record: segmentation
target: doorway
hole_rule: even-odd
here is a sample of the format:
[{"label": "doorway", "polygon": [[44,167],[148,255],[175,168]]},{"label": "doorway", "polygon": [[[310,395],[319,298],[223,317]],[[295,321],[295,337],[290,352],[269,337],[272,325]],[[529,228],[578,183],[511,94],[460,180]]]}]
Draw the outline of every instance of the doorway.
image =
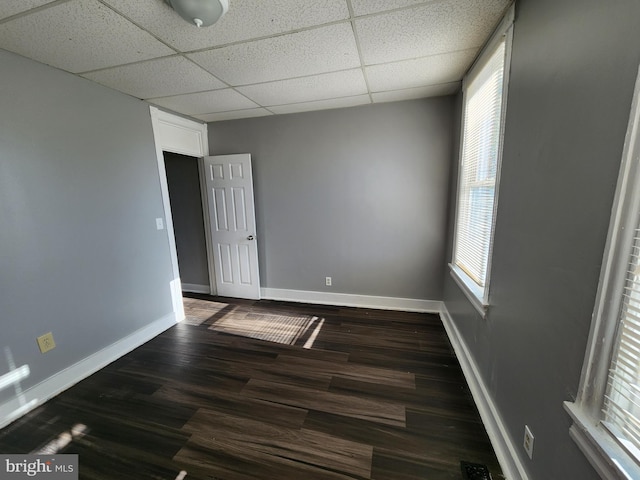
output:
[{"label": "doorway", "polygon": [[170,253],[173,276],[170,286],[173,310],[177,321],[182,321],[185,317],[182,295],[182,290],[175,238],[163,152],[170,152],[198,158],[208,155],[209,151],[207,129],[207,125],[163,111],[154,106],[150,106],[150,112],[155,145],[160,187],[162,198],[167,237]]},{"label": "doorway", "polygon": [[180,277],[183,292],[211,294],[208,263],[208,257],[204,218],[203,201],[200,185],[198,158],[171,152],[163,152],[173,223]]},{"label": "doorway", "polygon": [[[210,202],[207,189],[205,185],[204,158],[208,156],[209,151],[207,125],[166,112],[151,105],[150,111],[155,142],[161,192],[163,200],[164,213],[173,271],[173,279],[171,283],[171,292],[174,312],[178,320],[185,319],[182,297],[182,283],[179,265],[175,231],[165,163],[165,153],[189,157],[197,162],[201,192],[207,192],[207,195],[202,196],[201,212],[204,223],[209,289],[208,293],[218,295],[217,284],[223,280],[222,270],[216,272],[213,250],[213,232],[218,230],[209,225],[212,216],[209,207],[210,203],[215,207],[215,202]],[[252,275],[252,288],[256,293],[233,295],[243,298],[260,298],[259,276],[257,269],[257,248],[254,261],[251,262],[255,269]],[[237,180],[245,175],[238,175],[239,171],[249,173],[245,179],[250,179],[250,159],[248,155],[248,165],[243,166],[242,162],[234,162],[228,166],[232,177]],[[185,289],[207,290],[203,283],[193,283],[186,281]],[[240,190],[234,186],[229,190],[232,194],[232,204],[238,197]],[[255,237],[255,229],[253,233],[244,237],[251,242]],[[233,247],[247,249],[246,245],[237,242]],[[252,183],[251,179],[248,184],[242,188],[251,189],[251,201],[252,197]],[[237,277],[243,280],[247,277],[241,274]],[[241,267],[249,264],[240,262]],[[235,209],[236,214],[242,210]],[[215,191],[211,196],[215,199]],[[217,188],[216,192],[223,191]]]}]

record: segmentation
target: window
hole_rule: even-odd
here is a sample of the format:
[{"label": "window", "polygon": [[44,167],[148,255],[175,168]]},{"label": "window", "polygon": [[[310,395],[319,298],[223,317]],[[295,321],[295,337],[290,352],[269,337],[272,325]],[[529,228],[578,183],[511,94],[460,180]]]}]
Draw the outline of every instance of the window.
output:
[{"label": "window", "polygon": [[640,74],[637,81],[618,183],[588,345],[578,396],[575,402],[566,402],[565,407],[574,421],[569,433],[603,478],[640,478],[640,132]]},{"label": "window", "polygon": [[462,135],[453,256],[451,267],[452,275],[479,311],[484,314],[488,299],[489,266],[494,226],[498,184],[510,52],[511,27],[514,13],[511,9],[471,70],[465,78],[463,84],[464,102],[462,120]]},{"label": "window", "polygon": [[631,451],[640,460],[640,254],[640,222],[636,221],[636,227],[633,231],[633,242],[628,260],[623,291],[620,296],[620,313],[617,321],[619,325],[603,402],[603,425]]}]

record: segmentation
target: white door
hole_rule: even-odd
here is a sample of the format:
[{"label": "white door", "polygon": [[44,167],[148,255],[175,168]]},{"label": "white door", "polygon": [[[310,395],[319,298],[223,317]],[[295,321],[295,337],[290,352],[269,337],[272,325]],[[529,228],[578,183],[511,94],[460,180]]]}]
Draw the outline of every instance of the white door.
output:
[{"label": "white door", "polygon": [[239,298],[260,299],[260,291],[252,174],[250,154],[240,154],[204,157],[205,183],[207,191],[208,209],[215,269],[217,295]]}]

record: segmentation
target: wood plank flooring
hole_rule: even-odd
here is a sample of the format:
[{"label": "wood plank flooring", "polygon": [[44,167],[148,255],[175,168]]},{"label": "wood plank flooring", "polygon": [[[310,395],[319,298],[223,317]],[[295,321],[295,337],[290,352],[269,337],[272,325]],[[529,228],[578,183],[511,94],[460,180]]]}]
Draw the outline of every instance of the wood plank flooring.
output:
[{"label": "wood plank flooring", "polygon": [[[0,453],[33,453],[68,431],[74,439],[59,452],[79,454],[81,479],[174,479],[184,470],[187,480],[217,480],[282,479],[461,480],[460,460],[488,465],[494,479],[504,478],[440,320],[437,315],[261,301],[257,302],[202,296],[194,297],[217,302],[211,309],[209,320],[200,302],[185,302],[190,321],[179,324],[0,431]],[[210,329],[213,323],[236,310],[242,311],[258,306],[280,314],[311,315],[325,320],[311,349],[230,335]]]}]

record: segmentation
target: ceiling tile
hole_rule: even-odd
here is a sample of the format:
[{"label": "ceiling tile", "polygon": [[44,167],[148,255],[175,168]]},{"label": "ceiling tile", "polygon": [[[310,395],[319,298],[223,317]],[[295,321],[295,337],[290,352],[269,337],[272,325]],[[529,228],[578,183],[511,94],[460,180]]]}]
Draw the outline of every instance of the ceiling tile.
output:
[{"label": "ceiling tile", "polygon": [[9,17],[52,2],[53,0],[2,0],[0,3],[0,20],[4,19]]},{"label": "ceiling tile", "polygon": [[348,18],[349,14],[345,0],[231,0],[228,13],[216,24],[208,28],[199,29],[189,24],[161,0],[104,0],[109,4],[180,51],[185,52],[278,34],[312,26],[319,25]]},{"label": "ceiling tile", "polygon": [[453,83],[423,87],[375,93],[372,94],[374,103],[393,102],[414,99],[441,96],[455,94],[461,87],[461,82],[453,82]]},{"label": "ceiling tile", "polygon": [[448,52],[480,47],[486,40],[499,20],[509,0],[449,0],[445,2],[430,3],[420,7],[392,12],[388,14],[362,18],[355,21],[364,60],[367,65],[410,59]]},{"label": "ceiling tile", "polygon": [[404,89],[429,85],[446,83],[461,80],[477,54],[477,49],[431,56],[422,58],[366,67],[366,72],[369,86],[372,91],[380,91]]},{"label": "ceiling tile", "polygon": [[268,107],[275,113],[279,114],[296,113],[301,112],[321,110],[339,108],[343,108],[357,106],[372,103],[369,94],[355,96],[308,102],[298,103],[294,104]]},{"label": "ceiling tile", "polygon": [[426,3],[434,0],[351,0],[353,9],[356,16],[376,13],[419,4]]},{"label": "ceiling tile", "polygon": [[195,115],[195,117],[206,122],[211,122],[227,120],[260,117],[273,115],[271,112],[263,108],[253,108],[255,109],[240,110],[201,115]]},{"label": "ceiling tile", "polygon": [[166,96],[225,88],[226,85],[201,68],[182,56],[173,56],[98,71],[83,75],[84,77],[104,85],[142,99]]},{"label": "ceiling tile", "polygon": [[243,85],[354,68],[361,66],[351,24],[347,23],[319,28],[246,43],[239,44],[188,55],[193,60],[218,77],[232,85]]},{"label": "ceiling tile", "polygon": [[259,106],[239,93],[232,89],[219,90],[181,95],[153,99],[147,100],[151,103],[188,115],[197,115],[253,108]]},{"label": "ceiling tile", "polygon": [[356,69],[325,74],[242,87],[236,89],[263,106],[278,105],[306,102],[333,98],[367,94],[367,89],[361,69]]},{"label": "ceiling tile", "polygon": [[172,50],[110,9],[94,0],[73,0],[0,24],[0,46],[5,49],[50,65],[75,73],[113,66],[173,54]]}]

